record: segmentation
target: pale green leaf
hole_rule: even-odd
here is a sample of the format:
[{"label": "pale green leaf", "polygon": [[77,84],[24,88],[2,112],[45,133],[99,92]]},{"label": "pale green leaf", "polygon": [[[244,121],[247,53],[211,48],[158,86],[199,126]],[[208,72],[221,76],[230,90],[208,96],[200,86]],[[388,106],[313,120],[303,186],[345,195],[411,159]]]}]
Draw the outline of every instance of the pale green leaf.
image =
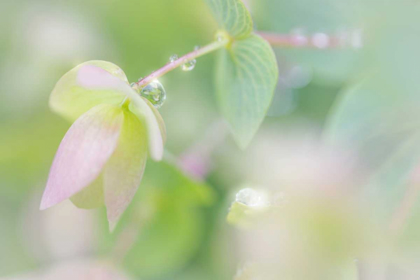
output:
[{"label": "pale green leaf", "polygon": [[244,148],[248,145],[261,124],[271,103],[278,77],[278,70],[275,56],[269,44],[257,35],[252,35],[245,39],[234,41],[229,49],[224,49],[220,51],[216,73],[216,87],[219,104],[223,115],[229,122],[235,138],[240,146]]},{"label": "pale green leaf", "polygon": [[70,199],[75,206],[79,208],[86,209],[92,209],[97,208],[104,205],[104,201],[103,184],[102,176],[100,175],[95,181],[78,193],[72,196]]},{"label": "pale green leaf", "polygon": [[161,115],[154,105],[145,98],[142,97],[142,98],[152,111],[155,117],[158,124],[163,142],[164,144],[166,141],[167,136],[166,131],[166,126],[163,119]]},{"label": "pale green leaf", "polygon": [[217,21],[221,28],[228,32],[231,36],[238,39],[246,37],[251,34],[253,28],[253,24],[251,16],[249,12],[244,4],[241,0],[206,0],[212,11]]},{"label": "pale green leaf", "polygon": [[56,112],[68,120],[73,121],[93,107],[100,104],[110,104],[117,105],[123,101],[126,96],[123,91],[118,91],[112,87],[106,86],[86,87],[80,84],[78,80],[81,77],[79,71],[85,67],[96,67],[104,70],[109,73],[108,76],[112,79],[118,78],[121,84],[128,84],[127,78],[122,70],[114,64],[104,61],[88,61],[77,66],[65,74],[56,84],[51,94],[49,102],[52,110]]},{"label": "pale green leaf", "polygon": [[142,180],[147,158],[147,137],[145,125],[132,113],[127,110],[124,113],[124,123],[121,132],[117,148],[106,165],[103,174],[105,204],[107,208],[107,215],[109,222],[110,230],[112,231],[123,213],[131,202]]},{"label": "pale green leaf", "polygon": [[356,154],[359,158],[363,167],[363,173],[367,175],[366,183],[363,190],[373,203],[379,203],[378,214],[385,219],[388,219],[390,214],[402,198],[404,194],[406,184],[409,183],[411,173],[418,167],[420,160],[420,123],[418,119],[418,106],[420,106],[420,100],[417,96],[417,90],[415,86],[382,72],[369,75],[364,79],[344,90],[335,105],[326,128],[325,138],[328,143],[342,147]]},{"label": "pale green leaf", "polygon": [[148,137],[149,153],[151,158],[157,161],[161,160],[163,156],[163,149],[164,143],[166,139],[166,131],[164,123],[162,118],[160,114],[147,99],[143,98],[138,95],[134,95],[131,99],[131,102],[128,107],[130,111],[146,124],[147,133]]}]

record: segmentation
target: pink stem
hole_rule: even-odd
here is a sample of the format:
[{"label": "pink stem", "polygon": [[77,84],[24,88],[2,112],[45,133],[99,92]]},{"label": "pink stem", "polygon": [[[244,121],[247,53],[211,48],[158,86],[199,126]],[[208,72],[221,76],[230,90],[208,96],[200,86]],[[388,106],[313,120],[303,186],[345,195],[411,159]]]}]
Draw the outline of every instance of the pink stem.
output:
[{"label": "pink stem", "polygon": [[171,71],[192,60],[223,47],[228,43],[228,39],[222,38],[214,42],[185,55],[174,61],[167,64],[139,81],[135,85],[135,89],[139,89],[143,88],[154,80],[159,78]]},{"label": "pink stem", "polygon": [[275,47],[303,48],[331,49],[347,47],[349,45],[354,48],[360,48],[362,43],[361,38],[359,33],[345,34],[342,36],[330,36],[326,34],[322,33],[316,33],[310,36],[307,36],[299,34],[281,34],[266,32],[255,32]]},{"label": "pink stem", "polygon": [[[316,33],[310,36],[306,36],[298,34],[280,34],[265,32],[255,32],[269,42],[272,46],[279,47],[301,48],[305,47],[323,49],[341,48],[349,45],[354,48],[360,48],[362,43],[360,34],[356,33],[350,34],[350,40],[345,36],[329,36],[323,33]],[[159,78],[171,71],[190,61],[209,53],[226,46],[229,42],[229,38],[222,36],[218,40],[214,42],[187,54],[155,71],[149,75],[135,83],[134,89],[139,90],[143,88],[154,80]]]}]

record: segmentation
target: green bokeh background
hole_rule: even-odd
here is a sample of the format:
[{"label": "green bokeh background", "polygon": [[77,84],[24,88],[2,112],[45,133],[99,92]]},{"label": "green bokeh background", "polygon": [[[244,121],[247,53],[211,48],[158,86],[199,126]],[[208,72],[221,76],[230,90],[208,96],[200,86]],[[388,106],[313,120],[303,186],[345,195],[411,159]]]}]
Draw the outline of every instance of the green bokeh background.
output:
[{"label": "green bokeh background", "polygon": [[[230,238],[235,229],[224,222],[232,194],[244,179],[236,166],[228,166],[222,152],[216,156],[214,169],[205,183],[187,177],[169,163],[148,163],[145,179],[132,205],[114,234],[108,233],[103,208],[92,212],[91,229],[82,233],[96,240],[86,249],[81,249],[70,254],[59,254],[60,249],[50,249],[46,232],[57,235],[58,243],[79,244],[69,236],[60,237],[65,225],[82,226],[64,214],[54,227],[51,223],[53,208],[42,213],[37,209],[55,151],[70,124],[48,110],[48,97],[56,82],[67,71],[79,63],[89,60],[108,60],[120,66],[132,82],[163,66],[172,54],[182,55],[192,50],[197,45],[204,45],[212,41],[217,27],[203,0],[156,0],[14,1],[0,0],[0,277],[24,274],[70,258],[107,256],[123,227],[134,216],[144,222],[139,240],[122,263],[123,269],[136,278],[161,280],[218,279],[231,279],[237,268]],[[296,1],[274,0],[249,1],[257,30],[288,33],[292,28],[305,28],[306,32],[335,32],[341,28],[364,29],[370,44],[362,50],[302,50],[276,49],[280,71],[280,79],[271,108],[261,130],[311,126],[315,129],[324,127],[330,110],[338,95],[367,71],[373,68],[383,73],[382,80],[396,76],[396,87],[409,96],[415,87],[406,80],[414,81],[419,73],[417,60],[420,41],[415,25],[420,23],[415,14],[418,4],[400,10],[395,10],[392,1],[378,9],[375,1],[300,0]],[[199,58],[195,70],[187,73],[177,69],[160,79],[167,91],[167,101],[160,110],[168,130],[167,150],[176,157],[200,140],[210,126],[221,119],[214,93],[213,79],[215,53]],[[246,155],[246,151],[240,151],[229,137],[219,150],[238,157],[237,163]],[[419,230],[416,222],[417,214],[410,225],[409,244],[413,244]],[[287,76],[293,65],[302,71],[298,77]],[[397,44],[390,36],[401,41],[410,38],[407,43]],[[379,16],[393,10],[394,17]],[[409,74],[401,78],[401,68]],[[139,218],[135,215],[139,210],[145,214]],[[395,73],[387,69],[397,69]]]}]

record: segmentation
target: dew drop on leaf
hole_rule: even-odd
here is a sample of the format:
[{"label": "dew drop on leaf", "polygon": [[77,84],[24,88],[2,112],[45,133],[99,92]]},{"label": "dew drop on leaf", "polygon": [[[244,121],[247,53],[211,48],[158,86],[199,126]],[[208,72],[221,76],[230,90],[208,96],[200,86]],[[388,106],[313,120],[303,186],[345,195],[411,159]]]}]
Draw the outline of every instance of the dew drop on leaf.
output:
[{"label": "dew drop on leaf", "polygon": [[262,207],[267,206],[270,204],[267,196],[265,193],[255,190],[251,188],[247,188],[240,190],[236,195],[235,201],[252,207]]},{"label": "dew drop on leaf", "polygon": [[171,63],[176,62],[174,61],[178,60],[178,55],[176,54],[172,54],[174,55],[171,55],[169,59]]},{"label": "dew drop on leaf", "polygon": [[140,94],[141,96],[145,98],[153,104],[156,108],[160,108],[163,104],[166,99],[166,92],[163,86],[158,80],[154,80],[143,88],[141,89]]},{"label": "dew drop on leaf", "polygon": [[196,59],[192,59],[194,60],[191,60],[183,64],[181,67],[183,71],[190,71],[194,69],[196,64]]}]

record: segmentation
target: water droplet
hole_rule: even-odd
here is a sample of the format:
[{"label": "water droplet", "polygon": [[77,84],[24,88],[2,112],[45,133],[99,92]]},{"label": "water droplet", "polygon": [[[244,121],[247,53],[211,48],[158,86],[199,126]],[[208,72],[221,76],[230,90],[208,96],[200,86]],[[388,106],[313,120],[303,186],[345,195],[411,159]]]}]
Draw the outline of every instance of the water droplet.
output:
[{"label": "water droplet", "polygon": [[308,85],[311,81],[313,77],[312,69],[303,65],[292,65],[283,76],[284,82],[286,85],[292,88],[297,89],[302,88]]},{"label": "water droplet", "polygon": [[341,28],[337,28],[335,32],[335,38],[337,46],[342,48],[345,47],[346,47],[348,39],[349,34],[348,33],[347,29],[343,27],[339,27]]},{"label": "water droplet", "polygon": [[215,35],[215,37],[214,37],[217,42],[226,42],[226,43],[230,41],[230,37],[228,33],[225,31],[218,31]]},{"label": "water droplet", "polygon": [[352,32],[351,37],[351,42],[350,42],[352,47],[358,49],[362,48],[363,46],[363,37],[362,30],[356,30]]},{"label": "water droplet", "polygon": [[118,68],[114,70],[113,73],[115,76],[118,76],[123,74],[123,72],[121,68]]},{"label": "water droplet", "polygon": [[305,34],[305,30],[302,28],[295,28],[291,30],[291,34],[293,39],[294,44],[297,46],[303,46],[307,45],[308,41],[308,39],[306,35]]},{"label": "water droplet", "polygon": [[178,58],[179,58],[177,54],[172,54],[174,55],[171,55],[169,59],[171,63],[176,62],[174,61],[178,60]]},{"label": "water droplet", "polygon": [[241,190],[236,194],[236,198],[235,201],[252,207],[262,207],[267,206],[271,203],[269,203],[267,195],[263,192],[257,191],[251,188],[246,188]]},{"label": "water droplet", "polygon": [[134,82],[130,84],[131,88],[137,92],[138,92],[139,88],[137,83]]},{"label": "water droplet", "polygon": [[192,59],[194,60],[191,60],[185,63],[181,66],[183,71],[190,71],[194,69],[196,64],[196,59]]},{"label": "water droplet", "polygon": [[194,51],[196,51],[200,49],[200,46],[196,45],[194,48]]},{"label": "water droplet", "polygon": [[138,80],[139,83],[142,79],[143,81],[143,77],[140,77]]},{"label": "water droplet", "polygon": [[315,47],[322,49],[324,49],[328,47],[330,43],[330,38],[327,34],[323,33],[317,33],[312,36],[312,42]]},{"label": "water droplet", "polygon": [[154,80],[143,88],[140,93],[142,97],[143,97],[150,101],[156,108],[160,108],[163,104],[166,99],[166,92],[163,86],[158,80]]}]

